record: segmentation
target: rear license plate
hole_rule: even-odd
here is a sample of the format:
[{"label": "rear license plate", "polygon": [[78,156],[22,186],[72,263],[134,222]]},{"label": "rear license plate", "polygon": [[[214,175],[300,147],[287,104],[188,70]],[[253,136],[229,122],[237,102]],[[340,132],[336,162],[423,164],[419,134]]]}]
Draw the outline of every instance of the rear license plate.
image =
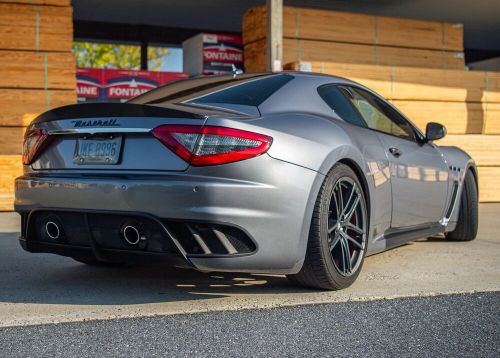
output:
[{"label": "rear license plate", "polygon": [[120,136],[114,136],[116,137],[98,138],[87,139],[85,138],[78,138],[76,145],[73,159],[73,163],[85,165],[86,164],[116,164],[119,162],[122,137]]}]

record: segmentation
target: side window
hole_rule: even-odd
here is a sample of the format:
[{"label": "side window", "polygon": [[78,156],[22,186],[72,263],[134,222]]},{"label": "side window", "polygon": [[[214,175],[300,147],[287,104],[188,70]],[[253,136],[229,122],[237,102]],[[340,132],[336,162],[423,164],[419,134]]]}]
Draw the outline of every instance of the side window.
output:
[{"label": "side window", "polygon": [[340,92],[339,88],[335,85],[325,85],[318,88],[318,92],[320,96],[337,115],[344,120],[349,123],[359,126],[366,127],[366,125],[363,120],[360,116],[352,106],[344,95]]},{"label": "side window", "polygon": [[349,87],[341,87],[341,90],[359,112],[369,128],[407,139],[415,141],[415,134],[413,128],[404,117],[403,117],[389,105],[384,101],[361,89]]}]

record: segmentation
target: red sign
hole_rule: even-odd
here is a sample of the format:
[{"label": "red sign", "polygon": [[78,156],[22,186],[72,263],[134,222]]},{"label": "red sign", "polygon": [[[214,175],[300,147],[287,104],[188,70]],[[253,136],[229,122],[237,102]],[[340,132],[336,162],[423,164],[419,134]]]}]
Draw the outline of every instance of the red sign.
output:
[{"label": "red sign", "polygon": [[77,97],[95,98],[99,98],[100,94],[100,90],[102,85],[102,70],[98,69],[86,68],[82,68],[77,70]]},{"label": "red sign", "polygon": [[160,76],[158,72],[121,70],[104,70],[104,83],[106,90],[106,97],[110,99],[126,99],[134,97],[157,87],[160,85]]},{"label": "red sign", "polygon": [[233,71],[231,65],[235,65],[238,68],[242,68],[243,64],[243,58],[242,39],[240,35],[222,34],[211,34],[206,33],[202,34],[203,44],[203,74],[219,74]]},{"label": "red sign", "polygon": [[101,69],[79,68],[77,71],[77,91],[79,102],[92,101],[124,101],[160,86],[170,82],[189,77],[184,73],[143,71],[108,69]]}]

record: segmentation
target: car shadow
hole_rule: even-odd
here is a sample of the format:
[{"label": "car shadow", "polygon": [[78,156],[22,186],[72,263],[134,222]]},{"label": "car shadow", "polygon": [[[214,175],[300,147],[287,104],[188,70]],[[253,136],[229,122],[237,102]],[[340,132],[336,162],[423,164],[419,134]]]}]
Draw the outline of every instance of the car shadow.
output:
[{"label": "car shadow", "polygon": [[79,263],[69,258],[48,254],[32,254],[25,252],[20,248],[13,234],[0,234],[0,303],[72,304],[77,305],[125,305],[209,299],[238,294],[287,294],[314,291],[292,286],[284,276],[236,273],[202,273],[192,270],[173,268],[162,264],[136,265],[117,267],[94,267]]}]

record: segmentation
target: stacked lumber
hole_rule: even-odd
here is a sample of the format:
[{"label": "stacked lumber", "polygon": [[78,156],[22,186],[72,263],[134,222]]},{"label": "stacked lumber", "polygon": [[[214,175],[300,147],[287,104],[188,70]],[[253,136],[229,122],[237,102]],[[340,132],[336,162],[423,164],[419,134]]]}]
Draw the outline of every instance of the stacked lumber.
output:
[{"label": "stacked lumber", "polygon": [[0,49],[32,50],[63,51],[72,46],[72,38],[67,36],[68,31],[72,26],[72,9],[68,6],[63,7],[59,6],[28,6],[20,4],[10,4],[0,3],[0,33],[8,34],[5,36],[0,36]]},{"label": "stacked lumber", "polygon": [[284,67],[289,70],[318,72],[348,78],[366,86],[388,99],[419,127],[423,132],[428,122],[434,121],[444,124],[448,130],[448,135],[437,143],[440,145],[458,146],[470,154],[477,164],[479,172],[480,201],[500,201],[500,189],[497,184],[500,171],[500,73],[434,69],[393,66],[384,66],[320,62],[307,62],[303,61],[288,64]]},{"label": "stacked lumber", "polygon": [[0,171],[2,174],[0,177],[0,206],[1,210],[12,210],[13,202],[14,198],[13,189],[13,184],[16,177],[22,174],[22,163],[20,159],[19,155],[0,155]]},{"label": "stacked lumber", "polygon": [[284,66],[288,70],[318,72],[347,78],[360,83],[370,88],[392,102],[418,126],[423,130],[429,121],[438,121],[446,126],[449,134],[500,134],[500,73],[404,67],[400,66],[384,66],[323,62],[309,62],[304,61],[290,63]]},{"label": "stacked lumber", "polygon": [[0,210],[12,210],[14,194],[14,178],[22,173],[21,159],[23,135],[27,126],[36,114],[58,106],[76,102],[75,62],[71,50],[73,38],[72,21],[72,11],[70,0],[0,0],[0,109],[0,170],[2,174],[0,178]]},{"label": "stacked lumber", "polygon": [[500,202],[500,189],[499,185],[500,165],[500,135],[449,135],[436,143],[439,145],[456,146],[461,148],[467,152],[475,161],[478,167],[479,187],[479,200],[483,202]]},{"label": "stacked lumber", "polygon": [[[312,61],[331,61],[340,62],[437,68],[464,69],[463,47],[463,29],[461,24],[453,24],[440,22],[365,15],[360,14],[325,10],[291,7],[283,7],[283,63],[303,60]],[[267,14],[265,6],[257,6],[247,11],[243,18],[243,35],[245,66],[247,71],[265,71],[265,58],[267,42],[266,35]]]}]

